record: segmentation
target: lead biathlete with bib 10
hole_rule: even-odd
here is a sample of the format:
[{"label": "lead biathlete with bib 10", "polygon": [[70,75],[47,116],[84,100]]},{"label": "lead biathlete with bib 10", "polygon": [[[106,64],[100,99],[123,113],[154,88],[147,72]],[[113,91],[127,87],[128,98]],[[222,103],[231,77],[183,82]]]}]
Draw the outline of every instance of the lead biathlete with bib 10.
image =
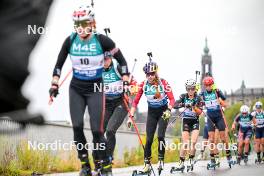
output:
[{"label": "lead biathlete with bib 10", "polygon": [[[112,170],[111,163],[107,154],[106,140],[104,136],[104,120],[105,98],[103,90],[99,90],[103,83],[102,75],[104,62],[104,54],[106,51],[111,52],[114,57],[121,66],[121,75],[124,82],[128,80],[128,70],[126,61],[119,48],[116,48],[115,44],[109,37],[95,32],[96,24],[92,8],[88,6],[81,6],[73,12],[74,29],[77,31],[66,38],[60,51],[53,73],[52,84],[49,92],[51,97],[56,97],[59,92],[59,81],[62,68],[67,57],[69,54],[72,64],[73,75],[69,89],[70,112],[74,135],[74,139],[76,146],[87,146],[87,142],[83,131],[84,123],[84,113],[87,106],[89,111],[90,123],[93,139],[93,143],[96,147],[99,143],[102,147],[93,151],[93,158],[95,162],[100,161],[101,165],[101,175],[105,176],[112,175]],[[92,174],[88,156],[88,152],[87,147],[77,147],[78,156],[82,164],[82,168],[80,172],[80,176],[91,176]]]}]

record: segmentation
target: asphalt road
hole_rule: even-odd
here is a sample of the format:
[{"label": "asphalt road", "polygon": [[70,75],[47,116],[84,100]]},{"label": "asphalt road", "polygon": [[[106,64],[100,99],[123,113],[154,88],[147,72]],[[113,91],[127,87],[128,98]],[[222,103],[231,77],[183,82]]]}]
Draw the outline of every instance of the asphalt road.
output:
[{"label": "asphalt road", "polygon": [[[221,159],[221,163],[219,168],[216,168],[216,170],[207,170],[206,166],[207,166],[208,161],[198,161],[194,167],[194,171],[186,173],[186,169],[183,173],[179,172],[172,174],[170,172],[171,167],[176,165],[176,163],[165,163],[165,169],[162,173],[161,176],[168,176],[179,175],[186,176],[184,175],[193,176],[208,176],[206,175],[215,176],[213,175],[222,176],[226,175],[231,176],[259,176],[264,175],[264,164],[255,164],[253,155],[252,157],[251,155],[249,158],[248,164],[246,166],[242,161],[241,165],[235,165],[230,169],[225,158]],[[117,169],[113,169],[113,176],[131,176],[134,169],[141,169],[144,167],[142,166],[136,166],[134,167],[123,168]],[[78,172],[73,172],[75,173],[71,173],[51,174],[47,176],[78,176]],[[153,163],[153,167],[156,173],[156,176],[158,176],[157,169],[157,165]],[[153,172],[151,176],[154,176]]]}]

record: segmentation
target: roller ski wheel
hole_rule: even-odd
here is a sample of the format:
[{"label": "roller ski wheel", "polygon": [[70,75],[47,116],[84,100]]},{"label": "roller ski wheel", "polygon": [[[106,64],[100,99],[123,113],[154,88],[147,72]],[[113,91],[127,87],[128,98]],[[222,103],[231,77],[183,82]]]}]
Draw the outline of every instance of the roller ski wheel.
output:
[{"label": "roller ski wheel", "polygon": [[132,174],[132,176],[150,176],[151,175],[151,171],[147,172],[140,171],[134,170]]},{"label": "roller ski wheel", "polygon": [[192,171],[193,171],[193,164],[189,165],[187,167],[187,172]]},{"label": "roller ski wheel", "polygon": [[179,168],[175,167],[171,167],[170,173],[173,174],[179,172],[183,173],[185,168],[185,166]]},{"label": "roller ski wheel", "polygon": [[31,175],[32,176],[41,176],[45,174],[38,173],[34,171]]}]

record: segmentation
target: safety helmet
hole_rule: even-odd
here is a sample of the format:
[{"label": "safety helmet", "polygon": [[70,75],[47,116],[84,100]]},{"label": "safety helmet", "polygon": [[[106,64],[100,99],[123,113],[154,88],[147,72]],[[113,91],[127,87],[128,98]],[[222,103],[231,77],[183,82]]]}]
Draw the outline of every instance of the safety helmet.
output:
[{"label": "safety helmet", "polygon": [[146,63],[144,67],[143,68],[144,73],[147,74],[153,72],[157,72],[158,70],[158,66],[155,62],[149,61],[151,62]]},{"label": "safety helmet", "polygon": [[191,87],[196,88],[196,81],[193,79],[188,79],[185,83],[185,87],[188,88],[193,88]]},{"label": "safety helmet", "polygon": [[214,84],[214,80],[213,77],[209,76],[207,76],[203,79],[203,83],[205,86],[209,86]]},{"label": "safety helmet", "polygon": [[86,5],[84,5],[79,7],[75,10],[74,11],[72,16],[73,20],[74,21],[86,21],[84,20],[90,21],[94,21],[94,13],[91,7]]},{"label": "safety helmet", "polygon": [[243,114],[248,114],[249,112],[249,107],[246,105],[242,105],[240,108],[240,112]]},{"label": "safety helmet", "polygon": [[255,103],[255,108],[257,109],[261,109],[262,107],[262,102],[259,101]]}]

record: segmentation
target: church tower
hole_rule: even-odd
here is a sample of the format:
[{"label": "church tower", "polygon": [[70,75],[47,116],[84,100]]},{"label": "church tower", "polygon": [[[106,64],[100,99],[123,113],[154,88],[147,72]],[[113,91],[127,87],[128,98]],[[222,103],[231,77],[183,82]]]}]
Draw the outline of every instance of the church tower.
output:
[{"label": "church tower", "polygon": [[[205,42],[205,46],[203,50],[204,52],[202,56],[201,66],[202,66],[201,82],[201,86],[202,84],[203,86],[202,81],[206,75],[207,77],[208,73],[209,75],[213,76],[212,71],[212,58],[210,53],[209,55],[209,50],[207,42],[208,42],[206,37]],[[202,85],[201,89],[202,87],[202,91],[204,89]]]}]

